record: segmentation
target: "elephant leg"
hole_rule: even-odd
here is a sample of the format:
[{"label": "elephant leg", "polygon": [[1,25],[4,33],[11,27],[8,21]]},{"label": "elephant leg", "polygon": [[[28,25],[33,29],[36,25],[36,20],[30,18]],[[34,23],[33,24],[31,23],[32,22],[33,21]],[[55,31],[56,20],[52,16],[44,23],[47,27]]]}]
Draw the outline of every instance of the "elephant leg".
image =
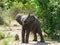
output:
[{"label": "elephant leg", "polygon": [[34,38],[33,41],[37,41],[37,37],[36,32],[32,33],[34,34]]},{"label": "elephant leg", "polygon": [[42,32],[43,31],[39,30],[38,31],[39,36],[40,34],[41,40],[40,42],[44,42],[44,38],[43,37]]},{"label": "elephant leg", "polygon": [[29,35],[30,31],[26,31],[26,43],[28,43],[29,37]]},{"label": "elephant leg", "polygon": [[22,29],[22,43],[25,43],[25,38],[24,40],[25,36],[25,31],[26,30]]}]

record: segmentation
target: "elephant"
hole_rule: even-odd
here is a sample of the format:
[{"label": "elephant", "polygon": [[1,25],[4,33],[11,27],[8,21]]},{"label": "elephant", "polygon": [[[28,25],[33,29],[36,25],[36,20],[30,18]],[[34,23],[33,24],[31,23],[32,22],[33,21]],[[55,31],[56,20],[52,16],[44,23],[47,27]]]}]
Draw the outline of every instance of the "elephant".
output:
[{"label": "elephant", "polygon": [[[22,43],[28,43],[30,31],[31,32],[34,34],[34,38],[33,41],[37,41],[37,34],[35,33],[38,33],[41,39],[40,43],[41,42],[44,42],[44,40],[41,29],[40,25],[40,21],[38,20],[39,19],[34,16],[29,14],[28,15],[18,14],[16,16],[16,20],[21,26],[22,24]],[[25,34],[26,34],[26,35],[25,36]]]}]

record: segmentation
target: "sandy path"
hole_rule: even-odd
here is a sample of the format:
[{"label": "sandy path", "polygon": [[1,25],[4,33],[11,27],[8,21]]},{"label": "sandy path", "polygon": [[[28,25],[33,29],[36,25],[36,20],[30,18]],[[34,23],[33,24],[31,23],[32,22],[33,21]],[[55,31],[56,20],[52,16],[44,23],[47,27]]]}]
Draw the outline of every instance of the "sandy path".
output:
[{"label": "sandy path", "polygon": [[[10,32],[13,36],[16,34],[18,34],[20,39],[19,41],[9,42],[9,45],[60,45],[60,42],[52,41],[45,41],[45,43],[43,43],[39,42],[41,43],[35,42],[32,41],[33,37],[30,35],[29,39],[29,43],[28,44],[24,43],[21,43],[21,29],[22,31],[21,26],[17,27],[13,27],[13,26],[9,28],[13,29],[9,31],[1,31],[5,33],[6,33],[6,34]],[[1,43],[0,41],[0,45],[3,45]],[[2,29],[1,27],[0,29]],[[13,23],[12,22],[12,24],[13,24]],[[16,24],[16,23],[15,22],[15,24]],[[8,29],[8,28],[7,27],[7,29]]]},{"label": "sandy path", "polygon": [[28,44],[24,43],[21,43],[21,30],[22,32],[21,27],[11,27],[12,31],[4,31],[4,33],[9,33],[9,32],[14,36],[16,34],[18,34],[20,39],[19,41],[9,42],[9,45],[60,45],[60,42],[52,41],[45,41],[45,43],[42,43],[40,42],[41,43],[35,42],[32,41],[33,37],[32,38],[30,34],[29,41],[29,43]]}]

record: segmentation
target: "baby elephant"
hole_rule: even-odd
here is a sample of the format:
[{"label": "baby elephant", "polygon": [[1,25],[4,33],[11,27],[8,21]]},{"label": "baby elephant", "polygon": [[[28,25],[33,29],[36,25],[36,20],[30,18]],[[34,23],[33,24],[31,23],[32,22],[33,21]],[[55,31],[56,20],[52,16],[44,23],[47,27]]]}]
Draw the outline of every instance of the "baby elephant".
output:
[{"label": "baby elephant", "polygon": [[[16,17],[17,22],[22,25],[22,43],[28,43],[29,35],[30,32],[33,32],[34,36],[34,40],[32,41],[37,41],[37,37],[36,33],[38,33],[39,34],[41,38],[41,42],[45,42],[44,41],[42,33],[40,26],[40,23],[36,17],[29,15],[31,14],[27,15],[24,15],[18,14]],[[26,32],[26,36],[25,34]]]}]

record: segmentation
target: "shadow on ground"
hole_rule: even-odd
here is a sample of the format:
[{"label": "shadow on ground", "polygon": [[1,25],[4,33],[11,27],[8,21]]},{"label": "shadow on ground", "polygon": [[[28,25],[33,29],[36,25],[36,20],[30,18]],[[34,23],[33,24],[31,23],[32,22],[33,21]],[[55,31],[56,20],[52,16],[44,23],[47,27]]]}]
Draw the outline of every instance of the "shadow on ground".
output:
[{"label": "shadow on ground", "polygon": [[38,42],[31,42],[27,44],[25,43],[20,43],[20,45],[49,45],[51,43],[48,43],[44,42],[46,43]]},{"label": "shadow on ground", "polygon": [[51,43],[48,43],[44,42],[46,43],[38,42],[34,45],[47,45]]}]

